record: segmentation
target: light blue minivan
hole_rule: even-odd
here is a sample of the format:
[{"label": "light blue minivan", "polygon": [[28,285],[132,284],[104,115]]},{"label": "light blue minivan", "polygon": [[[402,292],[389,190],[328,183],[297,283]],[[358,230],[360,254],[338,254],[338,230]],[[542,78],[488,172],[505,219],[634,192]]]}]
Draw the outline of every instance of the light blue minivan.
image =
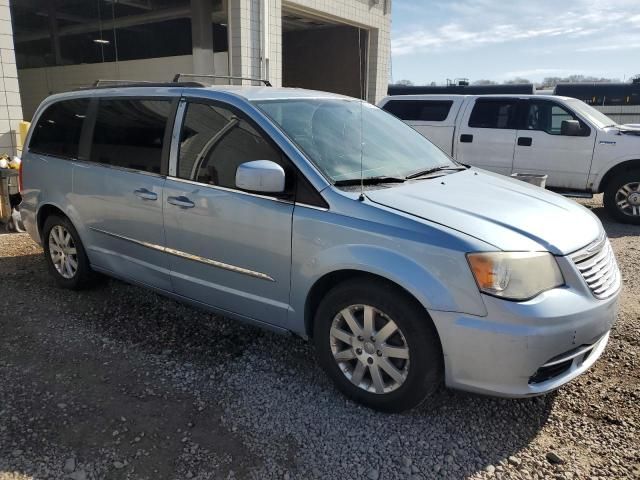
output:
[{"label": "light blue minivan", "polygon": [[342,392],[367,406],[386,411],[402,411],[422,403],[443,381],[448,387],[501,396],[524,397],[552,391],[587,370],[604,351],[615,316],[621,280],[613,252],[598,218],[578,204],[542,189],[454,162],[413,129],[376,107],[356,99],[314,91],[260,87],[208,87],[195,82],[98,88],[51,96],[36,112],[23,155],[21,210],[28,233],[43,246],[49,270],[61,287],[85,288],[103,273],[203,308],[284,333],[293,333],[313,340],[320,364]]}]

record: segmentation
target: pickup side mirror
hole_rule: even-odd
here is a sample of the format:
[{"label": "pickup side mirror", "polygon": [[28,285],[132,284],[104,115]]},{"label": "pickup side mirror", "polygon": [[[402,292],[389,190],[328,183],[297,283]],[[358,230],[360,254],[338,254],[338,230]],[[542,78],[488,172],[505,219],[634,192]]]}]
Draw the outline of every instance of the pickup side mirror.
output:
[{"label": "pickup side mirror", "polygon": [[561,124],[561,136],[580,136],[584,135],[583,129],[578,120],[564,120]]},{"label": "pickup side mirror", "polygon": [[258,160],[243,163],[237,168],[236,175],[236,187],[250,192],[275,193],[282,193],[285,189],[285,173],[283,168],[275,162],[267,160]]}]

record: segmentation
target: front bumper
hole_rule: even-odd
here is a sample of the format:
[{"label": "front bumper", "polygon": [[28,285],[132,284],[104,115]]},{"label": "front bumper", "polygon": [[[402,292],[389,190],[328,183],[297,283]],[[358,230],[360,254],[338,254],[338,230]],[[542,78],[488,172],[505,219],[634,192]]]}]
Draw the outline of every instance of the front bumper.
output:
[{"label": "front bumper", "polygon": [[584,372],[599,358],[607,344],[610,330],[616,318],[619,291],[606,300],[597,300],[584,288],[562,287],[546,292],[527,302],[510,302],[484,295],[488,315],[483,317],[451,312],[429,311],[439,333],[444,353],[446,385],[452,388],[505,397],[525,397],[543,394],[558,388]]}]

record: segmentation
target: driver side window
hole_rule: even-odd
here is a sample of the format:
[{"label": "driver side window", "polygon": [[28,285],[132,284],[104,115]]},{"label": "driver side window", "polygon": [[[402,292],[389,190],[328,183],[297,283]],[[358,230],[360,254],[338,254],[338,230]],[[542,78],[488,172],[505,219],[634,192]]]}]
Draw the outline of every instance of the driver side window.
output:
[{"label": "driver side window", "polygon": [[282,154],[268,141],[243,117],[230,109],[211,104],[189,103],[186,112],[182,128],[178,160],[178,177],[202,183],[236,189],[235,179],[237,168],[243,163],[255,160],[271,160],[283,166]]},{"label": "driver side window", "polygon": [[532,130],[543,131],[551,135],[562,135],[562,121],[579,120],[575,115],[559,105],[552,102],[542,101],[532,101],[529,104],[525,121],[525,129]]}]

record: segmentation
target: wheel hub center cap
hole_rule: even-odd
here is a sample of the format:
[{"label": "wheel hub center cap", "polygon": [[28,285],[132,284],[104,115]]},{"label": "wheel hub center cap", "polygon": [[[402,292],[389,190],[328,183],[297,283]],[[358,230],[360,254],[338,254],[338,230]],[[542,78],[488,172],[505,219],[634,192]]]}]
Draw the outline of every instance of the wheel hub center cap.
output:
[{"label": "wheel hub center cap", "polygon": [[628,203],[635,206],[640,206],[640,193],[636,192],[634,192],[628,196]]},{"label": "wheel hub center cap", "polygon": [[369,342],[365,342],[364,345],[364,349],[366,353],[371,355],[371,354],[375,353],[375,346],[373,343]]}]

